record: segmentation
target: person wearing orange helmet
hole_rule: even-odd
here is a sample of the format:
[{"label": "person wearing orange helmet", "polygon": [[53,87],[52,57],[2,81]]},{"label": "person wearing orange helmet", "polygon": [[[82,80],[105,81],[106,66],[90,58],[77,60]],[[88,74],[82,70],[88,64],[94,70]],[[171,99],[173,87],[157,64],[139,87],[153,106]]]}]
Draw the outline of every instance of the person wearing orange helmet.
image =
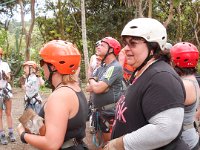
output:
[{"label": "person wearing orange helmet", "polygon": [[[130,65],[128,64],[126,58],[125,51],[126,50],[122,49],[119,54],[118,59],[121,65],[122,65],[123,71],[123,81],[127,87],[128,84],[129,86],[129,81],[132,74],[134,70],[134,68]],[[124,88],[123,90],[125,90]]]},{"label": "person wearing orange helmet", "polygon": [[25,98],[24,96],[25,104],[25,109],[30,108],[31,108],[38,114],[41,108],[42,104],[42,99],[39,93],[39,89],[41,85],[44,85],[44,81],[41,76],[37,76],[38,68],[38,67],[35,61],[27,61],[23,64],[23,68],[25,73],[26,78],[25,81],[24,89],[25,87]]},{"label": "person wearing orange helmet", "polygon": [[9,131],[8,136],[11,142],[14,142],[16,139],[13,132],[13,123],[11,111],[12,109],[12,101],[11,99],[13,95],[12,94],[12,90],[10,85],[8,82],[10,79],[11,78],[10,75],[11,70],[7,62],[4,62],[2,59],[3,51],[1,47],[0,50],[0,140],[3,145],[7,145],[8,143],[8,141],[5,135],[5,133],[3,129],[3,119],[2,121],[3,112],[4,108],[5,110],[7,122],[7,124]]},{"label": "person wearing orange helmet", "polygon": [[53,91],[47,99],[39,114],[44,120],[44,125],[46,129],[45,136],[26,133],[24,127],[20,123],[18,127],[18,132],[21,138],[21,142],[27,143],[39,149],[54,149],[69,150],[67,149],[82,150],[87,149],[85,143],[84,145],[83,138],[85,137],[86,121],[88,112],[87,101],[85,96],[81,89],[77,83],[78,79],[76,72],[79,67],[81,58],[80,52],[72,43],[61,40],[54,40],[45,44],[41,49],[39,53],[41,57],[40,64],[44,71],[44,77],[52,84]]},{"label": "person wearing orange helmet", "polygon": [[186,98],[184,103],[185,107],[185,111],[183,123],[183,131],[181,135],[181,137],[189,147],[192,150],[198,150],[199,148],[199,135],[194,126],[195,116],[195,114],[199,104],[199,98],[200,94],[199,90],[199,86],[195,76],[196,71],[197,73],[197,68],[199,56],[199,52],[197,48],[192,43],[186,42],[180,42],[176,44],[170,49],[171,59],[172,65],[177,73],[179,74],[183,82],[185,88],[186,94]]},{"label": "person wearing orange helmet", "polygon": [[[89,78],[89,81],[87,85],[86,90],[93,93],[93,104],[96,111],[94,112],[93,119],[95,125],[95,130],[100,133],[103,132],[103,134],[102,139],[99,140],[103,142],[96,143],[95,142],[96,146],[103,146],[100,144],[103,144],[110,140],[111,125],[114,117],[114,112],[115,104],[119,98],[120,97],[120,93],[122,86],[122,82],[123,76],[122,71],[122,67],[119,63],[116,57],[117,57],[121,49],[121,45],[120,44],[117,40],[111,37],[106,37],[101,40],[101,42],[99,46],[98,46],[96,50],[96,54],[102,59],[101,61],[101,65],[93,76],[93,77]],[[100,116],[97,114],[101,114]]]}]

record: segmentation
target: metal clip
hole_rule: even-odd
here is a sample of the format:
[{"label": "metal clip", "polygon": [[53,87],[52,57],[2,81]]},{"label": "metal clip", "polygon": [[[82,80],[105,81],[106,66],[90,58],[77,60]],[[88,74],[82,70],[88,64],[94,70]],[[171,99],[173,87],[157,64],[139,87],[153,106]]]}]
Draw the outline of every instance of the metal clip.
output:
[{"label": "metal clip", "polygon": [[76,138],[73,138],[72,140],[75,146],[78,146],[79,143],[77,142]]}]

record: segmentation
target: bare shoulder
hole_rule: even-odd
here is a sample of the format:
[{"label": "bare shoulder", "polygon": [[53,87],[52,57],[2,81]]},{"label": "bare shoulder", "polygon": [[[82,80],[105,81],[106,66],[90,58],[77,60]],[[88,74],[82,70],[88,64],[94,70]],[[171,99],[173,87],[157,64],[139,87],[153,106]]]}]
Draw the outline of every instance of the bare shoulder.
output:
[{"label": "bare shoulder", "polygon": [[71,99],[76,97],[76,93],[74,92],[79,92],[80,90],[80,88],[78,87],[72,87],[74,88],[68,87],[63,87],[61,88],[60,88],[56,90],[51,94],[49,98],[51,99],[62,100],[64,99],[66,102],[66,99]]}]

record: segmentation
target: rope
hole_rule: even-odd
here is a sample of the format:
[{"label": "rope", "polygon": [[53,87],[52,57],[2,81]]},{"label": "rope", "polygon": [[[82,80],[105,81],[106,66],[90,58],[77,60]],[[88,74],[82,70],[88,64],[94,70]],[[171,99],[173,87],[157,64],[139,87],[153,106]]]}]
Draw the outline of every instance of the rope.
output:
[{"label": "rope", "polygon": [[95,117],[96,115],[96,125],[97,129],[96,127],[96,132],[97,133],[93,134],[93,142],[97,148],[98,147],[102,144],[102,133],[99,123],[99,112],[94,112],[96,113]]}]

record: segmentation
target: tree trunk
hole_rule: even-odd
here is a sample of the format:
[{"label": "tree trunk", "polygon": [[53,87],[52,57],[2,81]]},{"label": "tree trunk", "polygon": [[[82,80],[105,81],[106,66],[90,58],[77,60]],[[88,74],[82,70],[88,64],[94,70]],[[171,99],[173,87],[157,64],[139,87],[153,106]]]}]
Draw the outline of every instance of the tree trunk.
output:
[{"label": "tree trunk", "polygon": [[85,1],[83,0],[81,0],[81,16],[82,30],[82,35],[83,47],[84,57],[85,63],[85,67],[86,79],[88,79],[88,75],[87,72],[89,64],[88,53],[87,43],[86,28],[85,12]]},{"label": "tree trunk", "polygon": [[136,8],[135,18],[141,17],[139,18],[144,17],[143,14],[142,4],[142,0],[135,0],[135,4]]},{"label": "tree trunk", "polygon": [[24,19],[24,11],[23,2],[24,1],[20,0],[18,1],[21,9],[21,15],[22,29],[22,33],[25,34],[26,47],[25,52],[25,59],[26,61],[30,60],[30,49],[31,35],[33,30],[35,19],[35,0],[31,0],[31,24],[28,32],[27,32]]},{"label": "tree trunk", "polygon": [[[192,23],[192,20],[190,19],[191,26],[193,27],[196,41],[199,48],[200,48],[200,43],[198,35],[198,29],[200,22],[198,9],[197,9],[194,7],[192,7],[195,12],[196,16],[195,21],[195,23]],[[199,30],[200,32],[200,29]]]},{"label": "tree trunk", "polygon": [[177,38],[180,43],[182,40],[182,26],[181,17],[181,13],[180,2],[177,9],[178,13],[178,37]]},{"label": "tree trunk", "polygon": [[63,21],[64,16],[63,16],[61,4],[62,4],[61,1],[62,0],[58,0],[58,9],[59,9],[58,13],[59,27],[60,32],[61,36],[61,39],[64,40],[64,19]]},{"label": "tree trunk", "polygon": [[148,14],[148,18],[152,18],[152,0],[148,0],[149,6]]},{"label": "tree trunk", "polygon": [[173,18],[173,12],[174,4],[174,0],[170,0],[170,5],[169,14],[167,20],[162,24],[166,27],[167,27],[169,23],[170,23]]}]

